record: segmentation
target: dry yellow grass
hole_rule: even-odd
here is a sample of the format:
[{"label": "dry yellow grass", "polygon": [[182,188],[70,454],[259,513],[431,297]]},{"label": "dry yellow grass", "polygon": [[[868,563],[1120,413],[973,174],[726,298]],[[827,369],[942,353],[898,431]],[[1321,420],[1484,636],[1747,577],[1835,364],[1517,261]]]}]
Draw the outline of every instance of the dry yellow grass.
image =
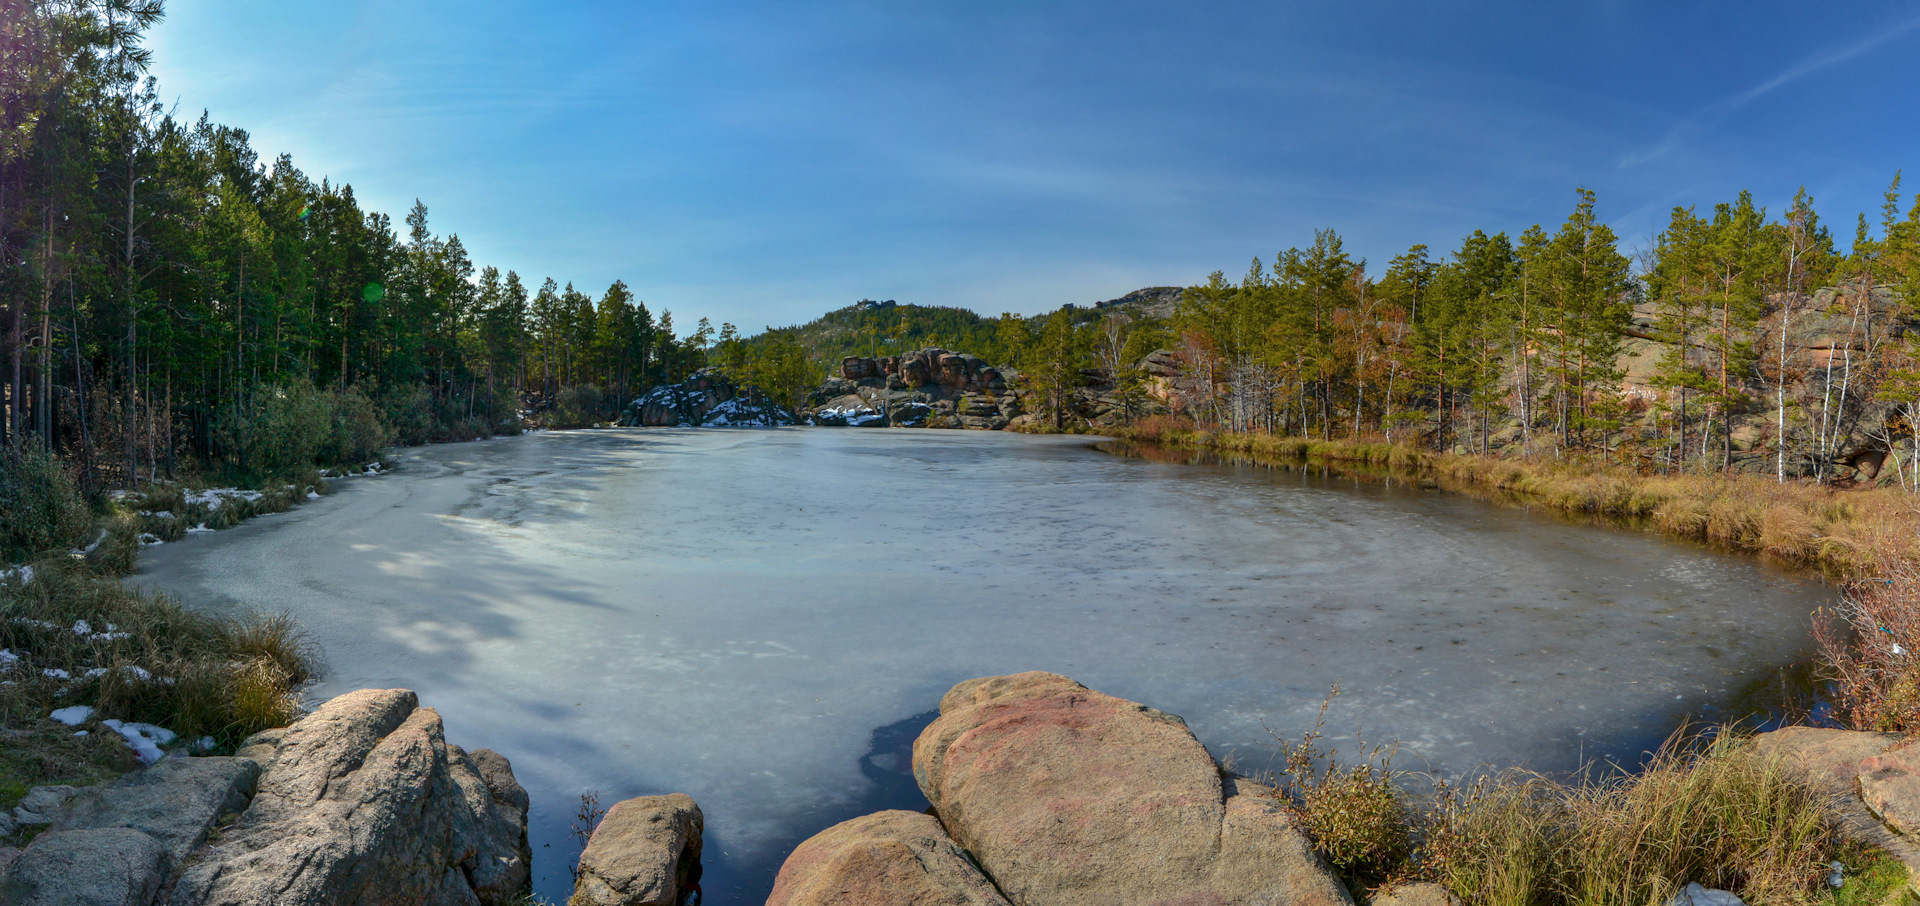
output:
[{"label": "dry yellow grass", "polygon": [[1836,489],[1807,482],[1784,482],[1753,475],[1644,475],[1624,467],[1577,459],[1530,461],[1489,456],[1434,454],[1380,441],[1322,441],[1254,434],[1225,434],[1194,430],[1166,420],[1149,420],[1117,434],[1131,441],[1290,460],[1309,460],[1387,468],[1408,477],[1431,481],[1448,490],[1498,501],[1617,518],[1669,536],[1708,543],[1730,550],[1764,555],[1792,565],[1817,569],[1836,579],[1849,579],[1876,571],[1886,557],[1911,561],[1920,551],[1920,500],[1897,489]]},{"label": "dry yellow grass", "polygon": [[[1759,757],[1748,742],[1723,731],[1708,737],[1678,737],[1639,773],[1568,784],[1526,773],[1484,779],[1460,791],[1443,790],[1429,815],[1420,873],[1444,884],[1467,902],[1489,906],[1548,906],[1552,904],[1663,904],[1688,881],[1738,892],[1748,903],[1789,905],[1831,901],[1822,883],[1828,862],[1843,850],[1822,794],[1775,759]],[[1857,869],[1866,860],[1856,852],[1845,855]]]}]

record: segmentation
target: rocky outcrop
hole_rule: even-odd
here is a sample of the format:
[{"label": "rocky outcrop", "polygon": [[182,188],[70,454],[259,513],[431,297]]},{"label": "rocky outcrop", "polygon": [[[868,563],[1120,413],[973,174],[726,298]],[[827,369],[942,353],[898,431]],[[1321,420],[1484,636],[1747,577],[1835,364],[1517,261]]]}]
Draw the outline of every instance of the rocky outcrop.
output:
[{"label": "rocky outcrop", "polygon": [[472,757],[445,742],[440,717],[407,690],[365,690],[335,698],[282,735],[256,797],[221,841],[209,847],[184,875],[170,902],[178,906],[225,906],[267,901],[305,904],[452,899],[489,904],[512,902],[528,883],[530,854],[524,849],[524,792],[517,786],[489,788]]},{"label": "rocky outcrop", "polygon": [[895,356],[844,358],[838,375],[830,378],[813,394],[803,418],[810,424],[840,427],[917,427],[942,426],[996,430],[1004,427],[1022,412],[1020,401],[1010,389],[1010,382],[1016,375],[991,366],[977,356],[935,347]]},{"label": "rocky outcrop", "polygon": [[43,834],[11,865],[4,880],[0,880],[0,902],[15,906],[145,906],[155,899],[167,870],[167,855],[161,844],[143,832],[129,828],[106,828]]},{"label": "rocky outcrop", "polygon": [[48,785],[31,788],[13,810],[0,814],[0,835],[10,835],[20,828],[51,824],[60,807],[78,792],[75,787],[68,785]]},{"label": "rocky outcrop", "polygon": [[1909,891],[1920,896],[1920,845],[1902,825],[1911,826],[1910,817],[1920,813],[1920,806],[1909,749],[1920,755],[1920,743],[1906,743],[1896,734],[1799,727],[1789,727],[1759,735],[1755,741],[1756,752],[1766,758],[1776,758],[1826,792],[1839,831],[1847,840],[1885,851],[1903,863],[1909,871]]},{"label": "rocky outcrop", "polygon": [[1857,769],[1861,798],[1870,811],[1895,831],[1908,836],[1920,833],[1920,748],[1903,747],[1864,758]]},{"label": "rocky outcrop", "polygon": [[50,826],[14,863],[0,889],[0,903],[104,902],[146,904],[176,881],[193,852],[204,843],[217,822],[245,807],[261,772],[254,762],[237,758],[168,759],[104,786],[35,797]]},{"label": "rocky outcrop", "polygon": [[510,904],[519,902],[528,887],[527,800],[504,758],[484,750],[470,754],[444,741],[439,716],[406,690],[368,690],[338,697],[290,728],[257,736],[234,758],[169,758],[103,787],[80,791],[60,808],[50,827],[19,856],[0,883],[8,904],[111,903],[138,906],[162,902],[182,906],[268,903],[290,906],[372,903]]},{"label": "rocky outcrop", "polygon": [[246,808],[261,774],[258,764],[241,758],[171,758],[124,777],[107,786],[85,790],[72,799],[49,831],[56,834],[107,828],[127,828],[140,831],[158,843],[165,855],[162,885],[172,885],[191,854],[205,842],[211,829],[224,817],[231,817]]},{"label": "rocky outcrop", "polygon": [[616,423],[623,427],[770,427],[794,425],[798,421],[793,413],[774,403],[755,387],[739,384],[719,371],[700,371],[681,383],[657,387],[627,405]]},{"label": "rocky outcrop", "polygon": [[771,903],[984,904],[1006,902],[1020,906],[1099,904],[1287,903],[1296,906],[1351,906],[1351,900],[1294,825],[1274,790],[1225,775],[1178,717],[1088,689],[1061,675],[1036,672],[971,680],[957,685],[941,700],[940,715],[914,743],[914,776],[933,807],[932,817],[890,811],[833,827],[799,846],[782,868]]},{"label": "rocky outcrop", "polygon": [[1094,309],[1105,312],[1120,312],[1136,317],[1164,320],[1171,319],[1185,290],[1181,286],[1159,286],[1139,289],[1115,299],[1095,303]]},{"label": "rocky outcrop", "polygon": [[[1750,344],[1764,361],[1734,379],[1734,390],[1749,399],[1722,417],[1714,431],[1725,428],[1731,416],[1733,468],[1771,472],[1775,467],[1777,378],[1780,374],[1783,319],[1785,323],[1786,405],[1819,419],[1829,440],[1812,445],[1833,451],[1823,472],[1841,481],[1893,481],[1893,471],[1881,472],[1888,457],[1887,438],[1905,436],[1905,421],[1894,402],[1867,386],[1878,382],[1866,365],[1919,325],[1910,307],[1890,288],[1853,282],[1797,296],[1789,307],[1786,294],[1773,293],[1764,300],[1761,318],[1736,340]],[[1663,329],[1661,302],[1650,300],[1634,305],[1616,363],[1621,375],[1619,391],[1647,427],[1661,430],[1653,420],[1662,406],[1673,406],[1677,389],[1661,386],[1661,367],[1678,352],[1680,338]],[[1701,337],[1691,339],[1696,362],[1713,362],[1715,353]],[[1788,414],[1789,450],[1808,446],[1797,434],[1810,429],[1795,426],[1796,416]],[[1809,469],[1813,464],[1788,458],[1788,470]]]},{"label": "rocky outcrop", "polygon": [[894,810],[845,821],[805,841],[786,859],[766,906],[1005,906],[1007,901],[934,818],[926,814]]},{"label": "rocky outcrop", "polygon": [[683,794],[630,798],[611,807],[593,832],[580,860],[575,889],[568,906],[678,906],[687,901],[687,894],[698,889],[704,817],[693,799]]}]

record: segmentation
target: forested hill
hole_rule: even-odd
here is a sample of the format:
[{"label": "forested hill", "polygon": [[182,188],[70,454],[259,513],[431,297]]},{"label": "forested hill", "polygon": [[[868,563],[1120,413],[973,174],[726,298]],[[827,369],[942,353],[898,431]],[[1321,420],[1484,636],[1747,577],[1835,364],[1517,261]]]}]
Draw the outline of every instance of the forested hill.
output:
[{"label": "forested hill", "polygon": [[995,322],[967,308],[902,304],[892,301],[862,300],[844,308],[831,311],[803,325],[770,329],[748,341],[756,347],[791,341],[804,351],[809,362],[823,370],[849,355],[879,356],[932,346],[966,350],[985,349],[993,343]]},{"label": "forested hill", "polygon": [[809,366],[824,372],[833,370],[844,357],[894,355],[918,349],[937,347],[977,354],[993,364],[1012,365],[1052,315],[1063,314],[1082,328],[1115,313],[1123,313],[1135,321],[1158,322],[1171,318],[1184,288],[1160,285],[1141,289],[1111,300],[1081,306],[1070,302],[1050,311],[1025,316],[1007,313],[992,318],[965,308],[866,300],[828,313],[803,325],[771,329],[744,341],[753,354],[788,343],[803,351]]}]

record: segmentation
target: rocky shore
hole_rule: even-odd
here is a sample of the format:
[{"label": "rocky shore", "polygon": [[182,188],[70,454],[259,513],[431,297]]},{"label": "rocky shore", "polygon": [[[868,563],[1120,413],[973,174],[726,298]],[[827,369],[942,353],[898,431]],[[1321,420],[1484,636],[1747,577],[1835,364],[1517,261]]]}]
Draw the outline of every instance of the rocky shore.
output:
[{"label": "rocky shore", "polygon": [[[615,424],[625,427],[777,427],[784,426],[953,428],[982,430],[1033,429],[1051,426],[1051,414],[1020,387],[1018,371],[991,365],[976,355],[939,348],[927,348],[895,356],[850,357],[810,395],[798,412],[786,410],[754,386],[741,384],[719,371],[702,371],[677,384],[659,386],[626,405]],[[1143,392],[1125,395],[1098,368],[1082,371],[1062,402],[1061,421],[1078,426],[1109,427],[1164,410],[1165,383],[1178,371],[1170,352],[1160,351],[1148,355],[1139,366],[1147,381]]]},{"label": "rocky shore", "polygon": [[[975,355],[932,347],[896,356],[844,358],[838,375],[830,377],[816,390],[800,415],[803,423],[840,427],[940,427],[991,430],[1040,428],[1051,424],[1049,412],[1020,387],[1020,374],[1009,368],[992,366]],[[1062,403],[1062,420],[1078,426],[1110,426],[1161,410],[1162,383],[1176,371],[1170,353],[1163,351],[1148,355],[1140,366],[1148,382],[1146,391],[1129,400],[1100,369],[1084,370]]]},{"label": "rocky shore", "polygon": [[798,421],[794,414],[770,400],[757,388],[740,384],[718,371],[700,371],[681,383],[657,387],[627,405],[615,423],[625,427],[774,427],[795,425]]},{"label": "rocky shore", "polygon": [[[1178,716],[1092,690],[1058,674],[1033,672],[968,680],[953,687],[913,746],[913,776],[933,807],[926,812],[885,811],[832,825],[796,847],[778,873],[768,906],[1106,906],[1110,904],[1271,904],[1352,906],[1356,897],[1324,864],[1280,794],[1218,766]],[[530,856],[526,835],[527,799],[504,756],[447,744],[437,714],[405,690],[363,690],[334,699],[291,727],[257,735],[234,757],[172,758],[101,788],[38,788],[8,819],[49,826],[23,851],[0,852],[0,903],[134,906],[238,904],[506,904],[527,902]],[[1890,734],[1789,727],[1762,735],[1753,746],[1823,789],[1841,834],[1920,870],[1920,746]],[[570,906],[683,906],[698,900],[704,816],[691,797],[675,794],[623,800],[604,814],[581,856]],[[1410,883],[1374,892],[1375,906],[1458,906],[1458,900],[1436,884]]]}]

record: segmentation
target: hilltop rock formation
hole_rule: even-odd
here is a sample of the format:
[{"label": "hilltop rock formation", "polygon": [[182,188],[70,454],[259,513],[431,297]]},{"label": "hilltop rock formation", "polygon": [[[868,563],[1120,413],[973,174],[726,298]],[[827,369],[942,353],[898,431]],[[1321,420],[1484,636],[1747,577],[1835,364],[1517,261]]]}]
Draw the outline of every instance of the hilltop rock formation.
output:
[{"label": "hilltop rock formation", "polygon": [[1177,286],[1159,286],[1139,289],[1115,299],[1095,303],[1094,308],[1100,311],[1122,311],[1134,316],[1164,320],[1172,317],[1184,292],[1184,288]]},{"label": "hilltop rock formation", "polygon": [[798,421],[793,413],[774,403],[755,387],[738,384],[720,372],[704,369],[680,383],[655,388],[628,405],[617,421],[618,425],[628,427],[770,427],[795,425]]},{"label": "hilltop rock formation", "polygon": [[914,743],[914,776],[933,807],[933,820],[892,811],[837,825],[801,845],[782,868],[770,904],[994,904],[1065,904],[1289,903],[1299,906],[1350,906],[1352,901],[1293,824],[1273,790],[1223,774],[1179,717],[1094,691],[1057,674],[1035,672],[963,681],[942,698],[939,717]]},{"label": "hilltop rock formation", "polygon": [[1008,388],[1013,375],[991,366],[977,356],[936,348],[928,348],[897,356],[845,358],[838,376],[826,380],[812,396],[804,418],[811,424],[841,427],[912,427],[945,426],[995,430],[1003,428],[1022,411],[1018,397]]},{"label": "hilltop rock formation", "polygon": [[367,690],[338,697],[287,729],[260,734],[232,758],[169,758],[106,786],[77,793],[0,879],[0,902],[19,904],[111,903],[210,906],[270,903],[286,906],[405,902],[506,906],[520,901],[529,886],[530,856],[526,835],[527,798],[505,758],[484,749],[469,753],[444,741],[439,716],[406,690]]}]

